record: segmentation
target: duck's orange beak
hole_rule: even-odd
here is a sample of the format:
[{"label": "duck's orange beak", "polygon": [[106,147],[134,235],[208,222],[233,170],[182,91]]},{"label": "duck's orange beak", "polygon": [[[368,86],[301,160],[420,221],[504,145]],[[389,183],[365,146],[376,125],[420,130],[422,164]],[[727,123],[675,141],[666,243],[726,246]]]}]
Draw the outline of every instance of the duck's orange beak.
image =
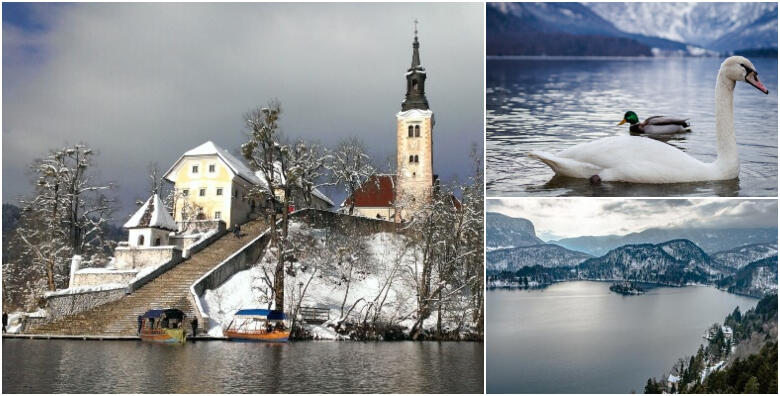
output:
[{"label": "duck's orange beak", "polygon": [[625,118],[618,124],[616,125],[619,126],[627,122],[625,119]]}]

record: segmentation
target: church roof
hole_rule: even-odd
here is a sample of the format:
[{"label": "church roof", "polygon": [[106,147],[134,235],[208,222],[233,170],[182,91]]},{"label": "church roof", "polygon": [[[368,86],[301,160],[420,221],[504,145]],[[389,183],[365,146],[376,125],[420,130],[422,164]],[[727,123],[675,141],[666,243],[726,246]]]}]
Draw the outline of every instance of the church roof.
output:
[{"label": "church roof", "polygon": [[176,223],[168,212],[157,194],[154,194],[139,208],[123,226],[125,228],[160,228],[175,231],[177,227]]},{"label": "church roof", "polygon": [[370,178],[351,196],[346,199],[341,206],[350,206],[353,198],[355,202],[355,207],[393,207],[395,196],[395,183],[396,175],[382,174],[375,175]]},{"label": "church roof", "polygon": [[256,177],[254,173],[240,160],[234,156],[227,150],[215,144],[211,141],[207,141],[199,146],[184,153],[165,174],[165,178],[167,179],[171,172],[184,157],[193,156],[212,155],[216,155],[230,168],[233,173],[254,184],[261,184],[260,179]]}]

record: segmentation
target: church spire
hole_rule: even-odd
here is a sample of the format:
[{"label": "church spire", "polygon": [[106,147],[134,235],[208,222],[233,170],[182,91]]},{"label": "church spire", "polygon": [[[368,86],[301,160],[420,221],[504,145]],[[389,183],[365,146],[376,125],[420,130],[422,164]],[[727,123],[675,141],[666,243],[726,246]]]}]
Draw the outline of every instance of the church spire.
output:
[{"label": "church spire", "polygon": [[406,96],[402,104],[402,111],[413,109],[429,110],[428,103],[425,93],[424,87],[426,76],[425,68],[421,66],[419,51],[420,44],[419,43],[417,26],[418,22],[415,18],[414,38],[413,45],[412,63],[406,74],[407,84],[407,89]]},{"label": "church spire", "polygon": [[415,28],[414,29],[414,33],[413,52],[411,68],[408,70],[412,70],[421,66],[420,58],[419,53],[419,48],[418,33],[417,26],[418,22],[416,18],[414,21]]}]

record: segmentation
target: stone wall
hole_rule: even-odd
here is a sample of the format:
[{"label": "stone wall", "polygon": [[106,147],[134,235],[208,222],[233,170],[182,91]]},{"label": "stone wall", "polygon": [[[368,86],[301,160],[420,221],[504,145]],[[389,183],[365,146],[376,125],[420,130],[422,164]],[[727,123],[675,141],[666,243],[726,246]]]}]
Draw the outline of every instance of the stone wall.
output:
[{"label": "stone wall", "polygon": [[388,232],[392,233],[399,232],[403,226],[392,221],[370,218],[359,216],[351,216],[334,212],[312,209],[307,209],[293,213],[291,218],[298,218],[304,220],[309,224],[316,228],[329,227],[333,227],[356,232],[363,234],[368,234],[384,232]]},{"label": "stone wall", "polygon": [[87,268],[77,271],[73,276],[71,280],[70,287],[94,286],[112,283],[119,284],[127,284],[134,279],[138,272],[137,270],[111,270]]},{"label": "stone wall", "polygon": [[165,246],[138,248],[120,246],[116,248],[114,253],[115,261],[115,268],[122,270],[141,269],[145,267],[150,267],[174,260],[180,260],[182,257],[181,249],[175,246]]},{"label": "stone wall", "polygon": [[47,322],[57,320],[65,316],[74,314],[114,301],[118,300],[125,296],[125,287],[115,289],[96,291],[88,291],[77,293],[47,296],[46,309],[49,315],[46,320]]}]

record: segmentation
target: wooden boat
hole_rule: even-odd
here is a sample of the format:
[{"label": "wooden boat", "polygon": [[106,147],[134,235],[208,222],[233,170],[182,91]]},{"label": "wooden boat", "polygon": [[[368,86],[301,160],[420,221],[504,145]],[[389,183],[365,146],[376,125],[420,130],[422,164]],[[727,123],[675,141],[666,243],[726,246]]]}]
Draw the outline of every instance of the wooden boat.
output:
[{"label": "wooden boat", "polygon": [[287,342],[291,331],[290,323],[283,312],[279,311],[263,309],[242,309],[235,313],[227,329],[224,333],[229,340],[234,341],[275,342]]},{"label": "wooden boat", "polygon": [[154,309],[146,312],[141,318],[141,325],[140,336],[143,341],[171,344],[184,343],[186,340],[186,334],[183,327],[185,315],[180,309]]}]

